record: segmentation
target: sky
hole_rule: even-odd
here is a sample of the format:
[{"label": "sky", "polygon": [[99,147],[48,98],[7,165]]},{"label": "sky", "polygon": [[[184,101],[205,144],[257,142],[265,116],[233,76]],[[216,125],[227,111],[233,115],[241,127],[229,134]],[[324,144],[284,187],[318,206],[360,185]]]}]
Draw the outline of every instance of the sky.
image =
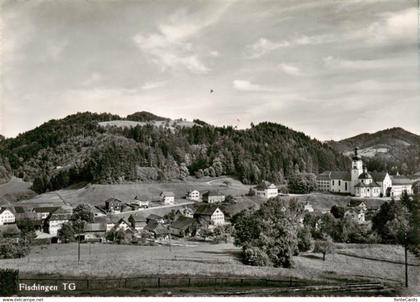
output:
[{"label": "sky", "polygon": [[148,111],[158,115],[173,118],[200,119],[215,125],[231,125],[245,128],[263,121],[279,123],[321,140],[339,139],[398,126],[420,134],[420,85],[417,0],[234,0],[112,1],[24,1],[0,0],[0,134],[10,138],[50,120],[83,111],[109,112],[123,116],[139,111]]}]

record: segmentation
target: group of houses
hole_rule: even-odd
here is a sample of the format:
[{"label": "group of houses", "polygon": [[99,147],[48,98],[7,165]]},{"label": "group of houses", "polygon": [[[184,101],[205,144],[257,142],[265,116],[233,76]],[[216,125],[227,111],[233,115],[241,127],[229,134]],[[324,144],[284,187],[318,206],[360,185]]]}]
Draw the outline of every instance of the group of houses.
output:
[{"label": "group of houses", "polygon": [[186,199],[192,201],[208,203],[209,204],[220,203],[225,201],[226,197],[225,195],[217,191],[210,190],[203,193],[197,190],[189,190],[186,195]]},{"label": "group of houses", "polygon": [[346,193],[358,197],[366,198],[389,197],[399,197],[403,192],[407,192],[409,194],[413,194],[413,180],[406,176],[400,175],[391,175],[386,172],[381,173],[373,172],[369,172],[363,162],[361,156],[359,156],[357,147],[355,148],[350,171],[325,171],[317,176],[317,187],[319,191],[326,191],[336,193]]},{"label": "group of houses", "polygon": [[177,210],[172,218],[165,218],[155,214],[151,214],[145,217],[143,213],[134,213],[124,217],[110,216],[100,216],[94,217],[94,223],[85,223],[84,231],[80,235],[82,240],[103,242],[107,233],[111,231],[114,235],[122,232],[126,238],[136,238],[144,236],[154,239],[168,239],[171,235],[177,237],[196,236],[203,230],[211,230],[218,226],[226,225],[225,215],[221,209],[215,204],[204,204],[196,208],[184,207]]}]

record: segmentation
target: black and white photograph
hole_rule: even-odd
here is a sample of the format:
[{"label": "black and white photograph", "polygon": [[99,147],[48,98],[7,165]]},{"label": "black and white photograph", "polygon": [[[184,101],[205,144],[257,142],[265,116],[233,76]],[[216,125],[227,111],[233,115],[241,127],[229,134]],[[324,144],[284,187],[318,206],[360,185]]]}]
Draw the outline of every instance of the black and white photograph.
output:
[{"label": "black and white photograph", "polygon": [[420,295],[420,0],[0,0],[0,297],[5,301],[54,301],[57,297],[87,301],[100,297],[172,300],[177,297],[230,301],[238,297],[317,300],[329,297],[415,302]]}]

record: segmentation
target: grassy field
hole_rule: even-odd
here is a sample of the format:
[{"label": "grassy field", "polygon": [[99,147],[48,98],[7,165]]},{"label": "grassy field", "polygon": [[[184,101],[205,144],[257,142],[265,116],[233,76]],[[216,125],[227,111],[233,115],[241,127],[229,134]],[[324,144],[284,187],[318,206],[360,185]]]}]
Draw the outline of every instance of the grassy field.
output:
[{"label": "grassy field", "polygon": [[[117,278],[153,275],[178,275],[235,276],[245,276],[279,278],[290,277],[314,280],[355,279],[368,279],[398,285],[404,281],[403,250],[400,246],[384,245],[348,245],[342,244],[333,255],[327,255],[327,259],[324,263],[320,254],[304,253],[295,257],[296,268],[290,269],[267,267],[255,267],[243,265],[240,260],[240,250],[229,243],[225,244],[216,244],[197,242],[173,241],[174,245],[170,248],[166,246],[144,246],[122,245],[82,244],[81,251],[81,263],[77,264],[77,244],[38,246],[33,249],[28,257],[21,259],[0,260],[1,268],[18,268],[23,276],[32,276],[48,274],[57,276],[112,277]],[[420,294],[419,285],[420,281],[419,260],[410,254],[409,262],[410,290],[415,293]]]},{"label": "grassy field", "polygon": [[[242,195],[248,192],[249,186],[245,185],[238,181],[231,178],[224,177],[218,178],[208,178],[196,179],[191,177],[184,181],[179,181],[148,183],[119,184],[111,185],[89,184],[80,188],[64,189],[49,193],[42,194],[34,198],[20,202],[28,205],[50,203],[66,203],[73,206],[86,202],[95,205],[103,204],[105,200],[111,197],[117,198],[126,201],[131,201],[136,196],[150,200],[159,200],[159,194],[163,191],[171,191],[175,193],[177,199],[181,199],[185,196],[187,191],[192,189],[196,189],[200,191],[217,190],[227,195],[231,195],[235,196]],[[229,181],[229,187],[224,184],[225,180]]]}]

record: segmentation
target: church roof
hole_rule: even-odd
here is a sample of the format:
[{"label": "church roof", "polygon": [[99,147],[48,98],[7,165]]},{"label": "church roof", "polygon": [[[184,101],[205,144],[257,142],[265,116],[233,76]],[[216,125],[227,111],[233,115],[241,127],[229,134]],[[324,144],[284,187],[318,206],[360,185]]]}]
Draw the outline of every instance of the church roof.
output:
[{"label": "church roof", "polygon": [[360,187],[369,188],[380,187],[378,183],[374,182],[367,184],[360,182],[359,183],[354,186],[356,187]]},{"label": "church roof", "polygon": [[362,172],[364,173],[360,174],[358,178],[361,179],[372,179],[372,176],[367,172]]},{"label": "church roof", "polygon": [[337,179],[342,180],[349,181],[351,180],[351,176],[350,172],[346,171],[331,171],[330,177],[332,178],[330,179]]}]

